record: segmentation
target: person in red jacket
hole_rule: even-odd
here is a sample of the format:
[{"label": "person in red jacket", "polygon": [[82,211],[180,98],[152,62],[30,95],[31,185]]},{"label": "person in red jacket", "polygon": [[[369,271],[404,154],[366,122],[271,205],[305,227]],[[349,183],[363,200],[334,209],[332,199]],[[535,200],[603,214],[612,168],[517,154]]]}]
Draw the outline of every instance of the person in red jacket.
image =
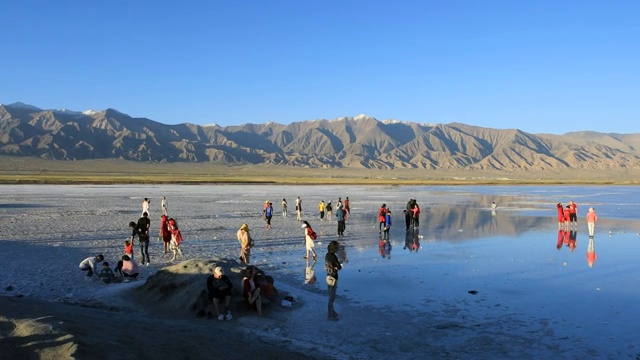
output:
[{"label": "person in red jacket", "polygon": [[162,215],[161,217],[160,230],[160,237],[163,242],[163,247],[164,253],[165,255],[169,253],[169,248],[171,240],[171,233],[169,228],[168,217],[167,215]]},{"label": "person in red jacket", "polygon": [[555,206],[557,207],[558,217],[558,223],[560,229],[563,225],[565,221],[564,218],[564,208],[562,204],[560,203],[559,203]]},{"label": "person in red jacket", "polygon": [[379,232],[382,233],[384,229],[386,221],[386,215],[387,211],[386,204],[382,204],[378,211],[379,228]]},{"label": "person in red jacket", "polygon": [[570,217],[569,221],[571,225],[576,225],[577,227],[577,205],[572,199],[569,204]]}]

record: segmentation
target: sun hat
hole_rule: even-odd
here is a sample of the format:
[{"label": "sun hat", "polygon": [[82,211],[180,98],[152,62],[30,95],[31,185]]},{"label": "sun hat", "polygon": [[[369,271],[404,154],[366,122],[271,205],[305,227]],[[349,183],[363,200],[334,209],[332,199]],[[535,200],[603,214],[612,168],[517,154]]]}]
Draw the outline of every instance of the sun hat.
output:
[{"label": "sun hat", "polygon": [[224,275],[224,271],[222,267],[218,266],[216,268],[215,266],[214,273],[216,275]]}]

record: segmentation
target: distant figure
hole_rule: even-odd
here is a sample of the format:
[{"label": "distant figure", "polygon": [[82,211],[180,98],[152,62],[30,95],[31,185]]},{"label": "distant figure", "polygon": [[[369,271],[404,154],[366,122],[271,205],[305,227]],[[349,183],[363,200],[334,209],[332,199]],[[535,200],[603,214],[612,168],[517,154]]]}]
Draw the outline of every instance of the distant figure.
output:
[{"label": "distant figure", "polygon": [[266,207],[265,210],[265,222],[266,220],[265,228],[267,229],[271,229],[271,222],[273,214],[273,207],[271,202],[269,202]]},{"label": "distant figure", "polygon": [[80,270],[85,271],[87,272],[86,276],[87,278],[91,278],[95,272],[96,274],[97,272],[97,263],[102,262],[104,259],[103,255],[100,254],[96,256],[89,257],[83,260],[79,265]]},{"label": "distant figure", "polygon": [[558,225],[560,229],[564,224],[565,222],[564,208],[562,204],[560,203],[559,203],[556,205],[558,214],[557,213],[558,221]]},{"label": "distant figure", "polygon": [[296,209],[297,221],[302,221],[302,201],[299,195],[296,200]]},{"label": "distant figure", "polygon": [[323,200],[322,199],[319,203],[318,207],[320,216],[320,220],[322,221],[324,220],[325,212],[325,204]]},{"label": "distant figure", "polygon": [[495,201],[493,201],[491,207],[492,210],[496,210],[497,208],[497,203],[496,205]]},{"label": "distant figure", "polygon": [[567,205],[564,210],[564,224],[566,229],[570,228],[569,227],[570,217],[570,212],[569,205]]},{"label": "distant figure", "polygon": [[337,222],[337,233],[339,237],[343,237],[344,236],[344,232],[346,228],[346,224],[344,215],[345,213],[343,207],[338,207],[336,212]]},{"label": "distant figure", "polygon": [[588,211],[586,218],[587,220],[589,236],[593,239],[595,229],[595,225],[598,219],[598,218],[593,207],[590,207]]},{"label": "distant figure", "polygon": [[142,202],[142,214],[147,213],[148,216],[149,212],[150,201],[148,198],[144,198],[144,199]]},{"label": "distant figure", "polygon": [[388,239],[391,226],[392,225],[391,212],[388,208],[385,217],[385,224],[383,232],[386,239],[387,238]]},{"label": "distant figure", "polygon": [[326,216],[329,221],[331,221],[332,217],[332,207],[331,200],[329,200],[326,204]]},{"label": "distant figure", "polygon": [[383,232],[385,224],[386,218],[387,209],[386,208],[386,204],[382,204],[378,211],[379,231],[381,233]]},{"label": "distant figure", "polygon": [[[207,278],[207,283],[208,297],[214,308],[214,312],[211,316],[215,316],[218,320],[229,320],[233,318],[230,309],[230,303],[233,285],[229,279],[224,273],[222,267],[218,266],[214,268],[213,274]],[[224,311],[220,312],[220,301],[224,301]]]},{"label": "distant figure", "polygon": [[167,216],[168,216],[168,205],[166,197],[163,196],[161,203],[161,207],[162,215]]},{"label": "distant figure", "polygon": [[405,224],[406,228],[405,230],[410,230],[411,218],[410,214],[407,209],[404,209],[403,212],[405,220]]},{"label": "distant figure", "polygon": [[287,202],[285,198],[283,198],[282,201],[281,205],[282,207],[282,215],[285,219],[288,216],[287,211]]},{"label": "distant figure", "polygon": [[328,251],[325,257],[325,268],[327,272],[326,280],[328,288],[328,319],[335,321],[339,320],[338,313],[334,309],[334,302],[336,297],[338,281],[338,271],[342,269],[336,254],[340,246],[339,242],[334,240],[327,247]]},{"label": "distant figure", "polygon": [[347,196],[344,201],[344,207],[346,212],[350,215],[350,201],[348,196]]},{"label": "distant figure", "polygon": [[162,215],[161,217],[160,228],[160,234],[159,238],[162,240],[163,244],[163,254],[165,255],[169,253],[171,238],[172,238],[171,233],[169,227],[169,220],[167,215]]},{"label": "distant figure", "polygon": [[586,257],[588,262],[589,267],[593,267],[594,264],[597,258],[595,250],[594,238],[590,237],[588,245]]},{"label": "distant figure", "polygon": [[576,225],[577,227],[577,205],[572,199],[569,204],[570,216],[569,222],[573,225]]}]

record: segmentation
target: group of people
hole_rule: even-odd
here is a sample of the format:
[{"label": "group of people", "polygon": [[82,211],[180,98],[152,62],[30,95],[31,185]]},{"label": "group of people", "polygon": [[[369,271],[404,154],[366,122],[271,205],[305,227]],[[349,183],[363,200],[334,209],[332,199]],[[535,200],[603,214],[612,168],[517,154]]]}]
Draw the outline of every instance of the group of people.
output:
[{"label": "group of people", "polygon": [[[116,267],[112,270],[108,261],[104,261],[104,257],[101,253],[97,255],[89,257],[80,262],[79,266],[80,270],[85,271],[87,280],[92,278],[94,274],[105,283],[126,282],[139,276],[139,269],[137,264],[133,258],[126,254],[122,255],[121,259],[117,263]],[[99,265],[101,269],[97,269]]]},{"label": "group of people", "polygon": [[[569,203],[565,208],[561,203],[557,203],[556,207],[557,207],[558,226],[560,230],[561,229],[577,228],[577,223],[578,215],[577,204],[571,199]],[[595,225],[598,219],[595,208],[591,207],[588,210],[586,217],[589,236],[593,238],[595,230]]]}]

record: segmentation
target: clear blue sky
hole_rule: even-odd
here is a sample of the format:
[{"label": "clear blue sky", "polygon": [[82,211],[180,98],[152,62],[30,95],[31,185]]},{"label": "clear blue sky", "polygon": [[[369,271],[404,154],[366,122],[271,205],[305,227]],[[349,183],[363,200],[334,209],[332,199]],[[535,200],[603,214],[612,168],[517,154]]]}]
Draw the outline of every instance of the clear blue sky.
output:
[{"label": "clear blue sky", "polygon": [[640,1],[518,1],[451,1],[349,1],[266,0],[190,1],[65,1],[0,0],[0,103],[20,101],[44,108],[65,108],[75,110],[114,108],[135,117],[147,117],[166,124],[183,123],[231,125],[272,121],[285,124],[296,121],[366,114],[381,120],[388,119],[430,123],[458,122],[493,128],[517,128],[533,133],[589,130],[640,134]]}]

